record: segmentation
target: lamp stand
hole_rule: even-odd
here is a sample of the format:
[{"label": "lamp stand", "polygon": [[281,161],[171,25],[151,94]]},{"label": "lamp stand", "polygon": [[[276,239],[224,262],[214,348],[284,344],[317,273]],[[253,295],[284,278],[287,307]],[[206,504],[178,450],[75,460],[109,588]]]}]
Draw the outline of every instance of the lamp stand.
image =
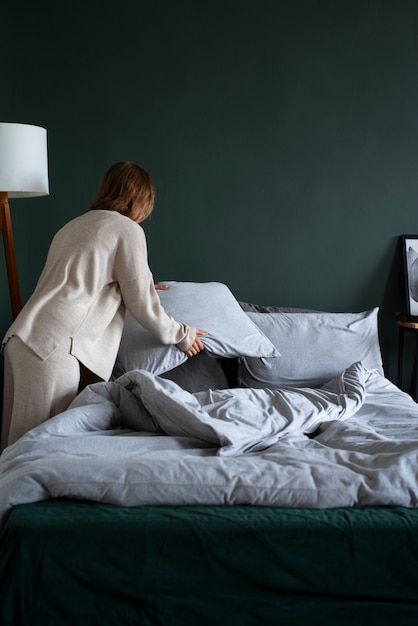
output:
[{"label": "lamp stand", "polygon": [[11,307],[14,320],[22,309],[16,259],[10,211],[7,192],[0,192],[0,202],[1,206],[0,217],[0,229],[2,232],[9,288]]}]

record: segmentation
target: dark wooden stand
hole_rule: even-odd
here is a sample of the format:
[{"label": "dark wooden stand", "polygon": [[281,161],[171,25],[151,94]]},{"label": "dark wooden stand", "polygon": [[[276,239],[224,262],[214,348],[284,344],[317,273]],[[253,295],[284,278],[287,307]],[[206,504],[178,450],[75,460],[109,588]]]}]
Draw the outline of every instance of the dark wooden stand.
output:
[{"label": "dark wooden stand", "polygon": [[399,331],[398,363],[398,386],[403,390],[405,345],[405,336],[406,332],[411,332],[415,334],[415,377],[414,392],[413,396],[415,401],[417,401],[418,395],[418,316],[414,316],[401,313],[396,313],[396,318]]}]

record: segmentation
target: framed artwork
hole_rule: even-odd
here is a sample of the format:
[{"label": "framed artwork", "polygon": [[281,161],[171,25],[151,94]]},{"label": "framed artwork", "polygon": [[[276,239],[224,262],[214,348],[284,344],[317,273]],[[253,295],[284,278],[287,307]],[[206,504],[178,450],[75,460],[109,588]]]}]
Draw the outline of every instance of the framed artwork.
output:
[{"label": "framed artwork", "polygon": [[418,235],[401,235],[404,264],[405,284],[406,300],[406,313],[409,315],[418,317]]}]

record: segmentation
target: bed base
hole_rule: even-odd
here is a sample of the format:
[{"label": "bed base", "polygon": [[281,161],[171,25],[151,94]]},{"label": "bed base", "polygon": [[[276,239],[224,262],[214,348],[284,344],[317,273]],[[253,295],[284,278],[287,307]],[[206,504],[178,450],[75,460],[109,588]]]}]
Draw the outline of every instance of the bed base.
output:
[{"label": "bed base", "polygon": [[85,502],[47,501],[14,507],[9,517],[0,541],[0,623],[4,626],[121,626],[125,625],[193,626],[346,625],[364,626],[401,624],[405,626],[418,624],[418,510],[398,507],[343,508],[319,510],[246,506],[144,506],[131,508]]}]

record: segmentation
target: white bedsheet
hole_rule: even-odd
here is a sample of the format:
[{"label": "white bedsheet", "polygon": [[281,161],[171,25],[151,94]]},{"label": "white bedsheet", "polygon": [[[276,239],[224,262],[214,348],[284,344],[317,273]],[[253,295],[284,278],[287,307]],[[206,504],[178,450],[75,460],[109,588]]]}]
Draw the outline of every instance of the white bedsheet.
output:
[{"label": "white bedsheet", "polygon": [[13,505],[53,498],[76,498],[128,506],[156,504],[243,504],[309,507],[316,508],[362,505],[396,505],[416,507],[418,498],[418,404],[377,372],[369,372],[358,362],[321,389],[293,389],[279,391],[246,389],[226,390],[189,394],[174,383],[139,370],[127,373],[116,382],[92,385],[77,398],[69,410],[37,427],[4,451],[0,458],[0,516],[2,520]]}]

